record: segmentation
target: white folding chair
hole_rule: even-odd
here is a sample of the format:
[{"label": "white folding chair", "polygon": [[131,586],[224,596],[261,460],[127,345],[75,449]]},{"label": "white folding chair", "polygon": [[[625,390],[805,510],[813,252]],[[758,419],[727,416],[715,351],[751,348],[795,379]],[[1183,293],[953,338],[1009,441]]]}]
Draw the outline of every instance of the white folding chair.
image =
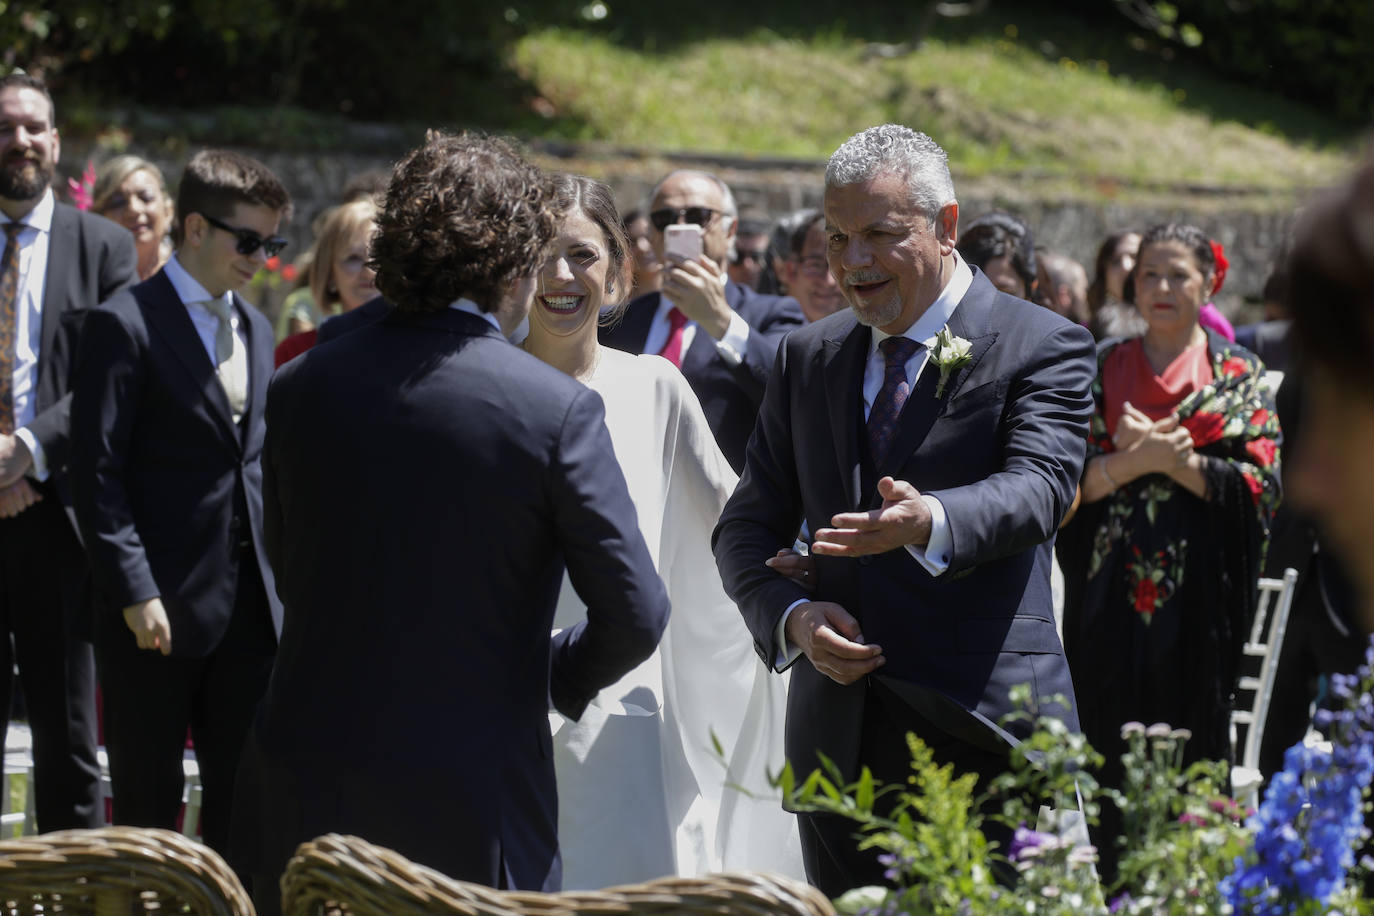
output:
[{"label": "white folding chair", "polygon": [[[1238,762],[1231,772],[1233,794],[1238,798],[1248,798],[1253,802],[1263,778],[1259,765],[1259,755],[1282,647],[1298,577],[1297,570],[1287,568],[1282,579],[1260,578],[1256,613],[1242,653],[1248,659],[1256,659],[1257,673],[1243,673],[1237,684],[1237,700],[1230,719],[1232,747],[1239,750]],[[1244,727],[1243,743],[1238,738],[1238,731]]]},{"label": "white folding chair", "polygon": [[[0,834],[7,838],[34,834],[36,830],[34,811],[32,741],[30,728],[24,723],[10,723],[5,739],[2,790],[0,799]],[[10,811],[10,802],[17,795],[21,800],[16,810]]]}]

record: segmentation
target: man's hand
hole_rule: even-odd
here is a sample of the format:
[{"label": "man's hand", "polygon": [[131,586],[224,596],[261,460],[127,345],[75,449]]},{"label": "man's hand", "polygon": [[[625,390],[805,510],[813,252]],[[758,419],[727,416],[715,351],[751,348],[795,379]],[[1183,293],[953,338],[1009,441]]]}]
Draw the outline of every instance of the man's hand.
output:
[{"label": "man's hand", "polygon": [[0,487],[6,487],[21,479],[32,466],[32,455],[23,440],[11,434],[0,434]]},{"label": "man's hand", "polygon": [[884,501],[881,508],[865,512],[841,513],[832,517],[833,528],[824,528],[815,532],[812,548],[814,554],[853,557],[883,553],[907,545],[923,546],[929,542],[932,522],[929,508],[919,492],[907,482],[885,477],[879,481],[878,490]]},{"label": "man's hand", "polygon": [[158,649],[165,656],[171,653],[171,639],[170,626],[165,609],[159,598],[155,597],[123,608],[123,613],[126,623],[135,636],[140,649]]},{"label": "man's hand", "polygon": [[22,478],[15,482],[0,489],[0,518],[14,518],[31,506],[42,499],[41,493],[34,489],[27,480]]},{"label": "man's hand", "polygon": [[809,602],[796,606],[787,619],[785,630],[788,641],[800,649],[818,671],[841,685],[850,685],[886,663],[880,646],[865,644],[857,621],[840,605],[829,602]]},{"label": "man's hand", "polygon": [[720,341],[728,331],[733,311],[726,300],[722,269],[707,257],[703,256],[695,261],[668,260],[662,271],[662,293],[668,298],[690,319],[694,321],[715,340]]},{"label": "man's hand", "polygon": [[813,575],[814,569],[814,561],[810,556],[802,554],[791,548],[779,550],[775,556],[765,561],[765,565],[769,567],[774,571],[790,579],[808,590],[813,590],[815,584]]}]

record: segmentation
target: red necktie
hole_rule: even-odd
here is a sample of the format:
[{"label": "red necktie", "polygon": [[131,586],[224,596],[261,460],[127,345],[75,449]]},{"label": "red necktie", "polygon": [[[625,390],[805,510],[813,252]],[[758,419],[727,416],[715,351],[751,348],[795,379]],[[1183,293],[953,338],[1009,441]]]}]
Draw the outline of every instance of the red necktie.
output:
[{"label": "red necktie", "polygon": [[668,314],[670,328],[666,343],[659,354],[679,368],[681,367],[682,347],[684,329],[688,321],[687,317],[674,305]]},{"label": "red necktie", "polygon": [[881,468],[896,432],[898,419],[903,406],[910,393],[910,386],[907,380],[905,366],[922,345],[917,342],[898,335],[883,340],[877,345],[884,355],[885,368],[883,385],[876,397],[868,418],[867,425],[870,442],[870,452],[875,468]]},{"label": "red necktie", "polygon": [[13,396],[12,389],[15,354],[16,320],[19,279],[19,257],[20,249],[18,235],[26,227],[23,223],[11,222],[5,225],[6,241],[3,255],[0,259],[0,433],[9,434],[13,432],[14,426]]}]

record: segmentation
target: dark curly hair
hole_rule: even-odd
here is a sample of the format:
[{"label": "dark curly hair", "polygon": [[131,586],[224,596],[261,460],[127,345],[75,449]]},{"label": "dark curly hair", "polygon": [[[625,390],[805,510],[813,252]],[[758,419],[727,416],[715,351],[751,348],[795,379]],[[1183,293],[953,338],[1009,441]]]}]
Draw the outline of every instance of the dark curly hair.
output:
[{"label": "dark curly hair", "polygon": [[1302,218],[1288,263],[1287,306],[1293,321],[1293,334],[1301,362],[1308,367],[1319,367],[1341,385],[1370,397],[1374,392],[1374,294],[1374,158],[1369,158],[1348,182],[1323,196]]},{"label": "dark curly hair", "polygon": [[[1168,223],[1151,226],[1142,236],[1138,250],[1136,264],[1125,281],[1123,290],[1125,302],[1135,305],[1135,278],[1145,251],[1151,245],[1169,242],[1178,242],[1190,251],[1197,269],[1205,277],[1213,277],[1216,267],[1216,256],[1209,236],[1199,228],[1190,224]],[[1211,291],[1210,283],[1206,288],[1207,293]]]},{"label": "dark curly hair", "polygon": [[467,132],[457,135],[430,130],[425,143],[407,155],[393,170],[372,248],[377,286],[398,310],[414,312],[437,311],[466,296],[487,312],[497,307],[508,283],[536,272],[555,229],[554,186],[548,175],[526,161],[511,141]]},{"label": "dark curly hair", "polygon": [[982,268],[998,257],[1008,256],[1013,269],[1024,283],[1025,297],[1029,299],[1036,284],[1038,270],[1032,233],[1028,225],[1020,218],[1004,211],[994,211],[976,218],[961,232],[956,247],[960,254],[968,264]]}]

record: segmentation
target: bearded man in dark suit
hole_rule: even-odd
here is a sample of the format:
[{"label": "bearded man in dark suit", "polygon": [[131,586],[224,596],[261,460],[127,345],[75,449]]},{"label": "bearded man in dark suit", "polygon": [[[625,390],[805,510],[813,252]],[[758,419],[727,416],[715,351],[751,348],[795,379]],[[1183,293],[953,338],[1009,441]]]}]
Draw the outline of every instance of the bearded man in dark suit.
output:
[{"label": "bearded man in dark suit", "polygon": [[[454,877],[498,887],[557,891],[561,880],[549,705],[576,720],[594,695],[651,654],[667,621],[668,601],[641,535],[596,393],[507,342],[530,308],[537,271],[554,230],[553,184],[503,140],[436,134],[396,166],[373,244],[378,286],[394,308],[383,318],[314,348],[279,370],[270,391],[265,473],[266,534],[286,613],[278,662],[245,756],[241,785],[248,797],[235,827],[234,849],[254,875],[264,913],[278,901],[275,880],[299,842],[327,832],[356,833]],[[588,609],[585,622],[549,636],[564,567]]]},{"label": "bearded man in dark suit", "polygon": [[[1011,710],[1010,690],[1028,683],[1044,714],[1059,714],[1072,729],[1077,718],[1049,698],[1074,692],[1052,614],[1050,541],[1074,499],[1084,457],[1094,363],[1091,335],[1056,314],[1000,292],[956,253],[958,209],[944,151],[927,136],[896,124],[858,133],[831,156],[824,198],[828,264],[851,307],[794,332],[783,345],[768,385],[741,481],[715,529],[714,549],[727,591],[741,607],[761,658],[779,670],[805,656],[792,670],[786,737],[788,761],[804,776],[826,755],[852,780],[864,765],[887,784],[904,782],[911,762],[904,736],[913,731],[932,747],[938,761],[987,779],[1008,767],[1008,749],[1025,731],[997,724]],[[804,814],[800,822],[807,877],[832,897],[853,886],[884,883],[875,850],[859,852],[850,821]],[[814,535],[812,567],[797,582],[765,566],[780,548],[789,546],[804,521]]]},{"label": "bearded man in dark suit", "polygon": [[[627,352],[661,354],[679,367],[697,396],[721,450],[737,472],[743,467],[744,455],[780,339],[804,321],[799,305],[790,297],[761,294],[730,280],[726,272],[736,232],[737,208],[728,185],[711,173],[683,169],[667,175],[654,190],[649,208],[650,240],[662,267],[662,288],[630,301],[620,322],[600,330],[601,343]],[[694,261],[674,257],[665,248],[665,229],[679,223],[695,224],[702,229],[702,256]]]},{"label": "bearded man in dark suit", "polygon": [[4,255],[0,263],[0,571],[0,728],[5,728],[11,704],[11,672],[17,657],[33,739],[35,811],[39,830],[100,826],[104,820],[96,742],[95,669],[90,642],[89,574],[73,520],[63,508],[71,504],[66,475],[69,447],[69,388],[75,340],[83,313],[138,280],[132,235],[112,222],[56,202],[50,187],[61,148],[52,99],[41,79],[18,73],[0,78],[0,210],[4,215]]}]

